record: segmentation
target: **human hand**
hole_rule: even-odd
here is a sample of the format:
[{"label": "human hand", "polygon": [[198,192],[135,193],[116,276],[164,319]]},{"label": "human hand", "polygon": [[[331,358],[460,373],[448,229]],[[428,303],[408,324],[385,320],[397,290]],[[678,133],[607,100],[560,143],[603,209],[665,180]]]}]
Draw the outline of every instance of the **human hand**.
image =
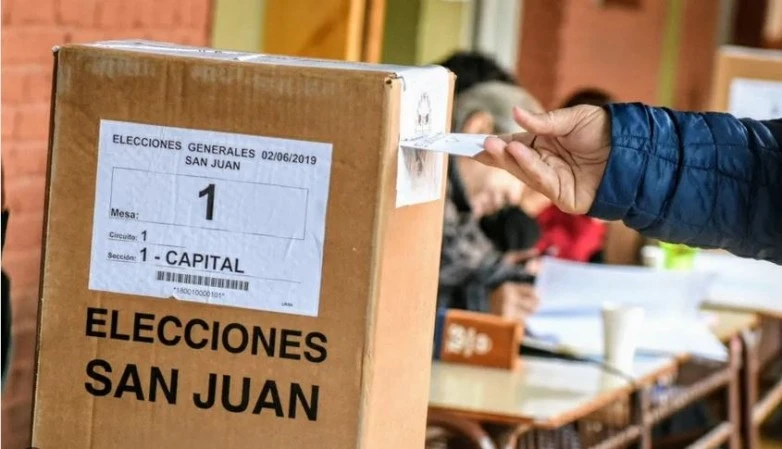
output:
[{"label": "human hand", "polygon": [[508,265],[519,265],[527,262],[533,259],[538,257],[541,253],[535,248],[531,248],[529,249],[508,251],[503,257],[502,262]]},{"label": "human hand", "polygon": [[524,321],[537,310],[539,303],[539,298],[536,293],[533,285],[524,283],[506,282],[495,288],[491,295],[492,309],[494,313],[501,316],[506,319],[517,321]]},{"label": "human hand", "polygon": [[532,218],[536,218],[546,209],[551,206],[552,202],[549,198],[529,188],[524,190],[519,206],[526,215]]},{"label": "human hand", "polygon": [[599,107],[583,105],[554,111],[544,114],[535,114],[514,107],[514,118],[527,132],[504,136],[487,138],[483,152],[476,156],[476,160],[491,166],[505,169],[534,190],[546,196],[563,211],[572,214],[586,214],[593,203],[606,166],[611,144],[610,131],[610,122],[607,111]]},{"label": "human hand", "polygon": [[472,194],[470,201],[473,214],[477,217],[487,216],[497,212],[508,205],[516,205],[520,203],[524,186],[522,182],[508,172],[503,170],[493,169],[483,180],[482,184],[477,192]]},{"label": "human hand", "polygon": [[459,168],[474,217],[480,217],[490,215],[498,211],[507,205],[520,203],[524,189],[524,184],[518,179],[507,171],[501,169],[483,165],[469,158],[459,158]]}]

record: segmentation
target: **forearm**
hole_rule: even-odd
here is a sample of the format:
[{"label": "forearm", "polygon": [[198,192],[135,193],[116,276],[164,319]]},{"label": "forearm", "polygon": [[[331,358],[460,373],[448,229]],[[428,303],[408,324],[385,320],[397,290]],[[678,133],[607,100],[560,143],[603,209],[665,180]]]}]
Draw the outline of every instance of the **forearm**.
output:
[{"label": "forearm", "polygon": [[611,117],[612,148],[603,178],[589,215],[610,220],[620,220],[645,235],[665,241],[683,243],[695,246],[725,248],[739,255],[782,262],[782,152],[769,127],[757,121],[739,120],[725,114],[705,113],[684,113],[634,104],[619,104],[606,107]]}]

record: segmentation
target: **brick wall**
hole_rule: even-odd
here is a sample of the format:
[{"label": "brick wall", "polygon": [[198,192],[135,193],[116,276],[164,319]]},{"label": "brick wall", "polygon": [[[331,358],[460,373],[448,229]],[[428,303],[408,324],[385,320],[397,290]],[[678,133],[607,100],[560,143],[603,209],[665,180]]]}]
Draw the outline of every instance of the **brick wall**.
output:
[{"label": "brick wall", "polygon": [[525,0],[523,4],[523,11],[517,72],[520,83],[527,89],[546,107],[551,108],[554,104],[556,90],[559,80],[558,72],[559,54],[562,46],[561,33],[562,24],[568,0]]},{"label": "brick wall", "polygon": [[2,449],[18,449],[26,446],[29,440],[38,283],[46,159],[52,59],[51,48],[58,44],[120,38],[141,38],[201,45],[208,44],[212,0],[2,0],[2,158],[5,199],[11,214],[2,266],[11,278],[12,286],[14,341],[14,358],[2,402]]},{"label": "brick wall", "polygon": [[[659,0],[606,1],[604,6],[589,0],[525,0],[522,21],[522,36],[517,71],[520,81],[548,107],[556,107],[576,90],[586,87],[597,87],[605,90],[621,101],[657,102],[668,2]],[[675,107],[696,109],[708,103],[709,85],[714,55],[719,1],[687,2],[681,27],[682,31],[677,58],[675,89]]]},{"label": "brick wall", "polygon": [[715,65],[719,18],[720,13],[719,2],[691,2],[686,2],[682,22],[679,52],[677,62],[673,107],[685,110],[699,110],[708,109],[711,103],[711,86]]},{"label": "brick wall", "polygon": [[658,0],[640,0],[629,4],[638,6],[598,6],[597,2],[581,0],[526,0],[522,26],[522,35],[518,71],[521,82],[548,107],[555,107],[576,90],[585,87],[600,87],[622,100],[637,100],[652,102],[656,100],[658,75],[664,32],[666,2]]},{"label": "brick wall", "polygon": [[640,0],[637,7],[597,7],[593,1],[570,0],[562,30],[562,41],[568,43],[562,50],[559,68],[560,80],[556,93],[557,104],[575,91],[583,87],[596,86],[604,89],[617,98],[628,101],[656,102],[664,36],[667,1],[656,0]]}]

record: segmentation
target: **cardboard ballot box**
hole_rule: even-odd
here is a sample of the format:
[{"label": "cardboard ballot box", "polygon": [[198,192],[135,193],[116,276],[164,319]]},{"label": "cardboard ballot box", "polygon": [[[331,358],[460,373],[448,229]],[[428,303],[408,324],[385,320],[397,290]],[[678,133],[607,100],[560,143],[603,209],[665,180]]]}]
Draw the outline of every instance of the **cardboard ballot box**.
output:
[{"label": "cardboard ballot box", "polygon": [[400,149],[400,138],[445,132],[449,124],[453,77],[446,69],[382,66],[255,55],[143,42],[108,42],[60,47],[56,52],[34,416],[32,445],[39,448],[384,448],[419,447],[424,441],[430,362],[440,248],[446,156],[441,153]]},{"label": "cardboard ballot box", "polygon": [[740,118],[752,118],[760,120],[778,118],[782,117],[782,51],[730,46],[722,46],[717,54],[717,61],[712,89],[712,110],[728,112]]}]

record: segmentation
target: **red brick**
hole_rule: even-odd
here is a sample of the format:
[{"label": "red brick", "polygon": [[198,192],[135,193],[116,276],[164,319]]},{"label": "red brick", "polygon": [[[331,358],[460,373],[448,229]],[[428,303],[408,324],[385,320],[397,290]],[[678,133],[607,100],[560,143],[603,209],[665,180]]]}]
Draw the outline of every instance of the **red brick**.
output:
[{"label": "red brick", "polygon": [[[12,283],[12,296],[17,289],[29,290],[38,287],[38,283],[40,272],[40,251],[26,250],[20,251],[10,249],[12,241],[11,232],[13,228],[9,220],[7,248],[3,251],[3,269],[9,277]],[[16,232],[36,232],[32,230],[23,230],[15,229]]]},{"label": "red brick", "polygon": [[2,108],[2,118],[1,122],[3,145],[10,139],[13,137],[13,134],[16,127],[16,121],[17,117],[16,113],[16,109],[11,107],[4,104]]},{"label": "red brick", "polygon": [[12,4],[11,0],[2,0],[0,7],[2,14],[2,22],[3,28],[10,24],[10,13],[12,9]]},{"label": "red brick", "polygon": [[52,64],[52,50],[54,46],[69,43],[69,33],[63,30],[44,27],[13,27],[4,28],[2,34],[2,65],[4,69],[11,64],[17,63],[26,64]]},{"label": "red brick", "polygon": [[52,25],[56,23],[56,0],[37,0],[33,1],[25,0],[16,0],[11,5],[12,9],[10,19],[10,23],[16,25]]},{"label": "red brick", "polygon": [[36,214],[29,213],[22,215],[13,215],[8,219],[13,221],[16,232],[14,234],[14,247],[21,251],[27,251],[36,252],[40,251],[42,239],[43,219],[43,213]]},{"label": "red brick", "polygon": [[101,28],[113,29],[134,28],[139,28],[141,24],[140,19],[140,10],[136,1],[118,0],[102,0],[97,4],[96,15],[97,25]]},{"label": "red brick", "polygon": [[37,325],[38,301],[38,289],[36,285],[35,288],[14,288],[17,286],[12,284],[12,310],[14,326],[25,327],[34,327]]},{"label": "red brick", "polygon": [[38,214],[43,211],[45,186],[45,176],[16,176],[13,178],[6,180],[6,206],[12,214],[25,215],[31,213]]},{"label": "red brick", "polygon": [[[11,213],[9,219],[6,247],[3,252],[3,269],[7,269],[6,264],[10,267],[20,265],[24,267],[29,267],[28,263],[32,263],[32,259],[37,260],[41,254],[40,241],[42,237],[43,210],[25,213]],[[30,284],[18,284],[19,288],[29,288]],[[37,267],[34,271],[38,271]]]},{"label": "red brick", "polygon": [[[2,404],[2,449],[15,449],[29,445],[33,355],[29,337],[34,328],[37,306],[41,240],[43,187],[48,129],[52,47],[73,41],[81,42],[111,39],[134,38],[147,35],[159,40],[203,45],[208,42],[212,0],[2,0],[2,17],[3,31],[1,64],[3,68],[2,147],[8,196],[6,200],[17,212],[12,212],[7,244],[3,256],[3,267],[12,278],[12,294],[15,328],[22,335],[20,352],[15,352],[14,370],[4,392]],[[59,28],[43,24],[53,17],[57,20]],[[27,9],[16,10],[23,1]]]},{"label": "red brick", "polygon": [[58,0],[57,9],[57,17],[58,23],[65,25],[72,25],[80,27],[88,27],[94,25],[96,21],[97,5],[96,0]]},{"label": "red brick", "polygon": [[46,163],[48,155],[48,141],[39,141],[21,142],[13,141],[9,142],[2,145],[2,152],[3,166],[7,174],[12,172],[15,177],[35,175],[36,176],[44,176],[46,172]]},{"label": "red brick", "polygon": [[[9,382],[8,389],[13,389],[17,392],[14,398],[9,405],[12,410],[16,410],[8,415],[8,419],[12,428],[17,429],[28,428],[30,424],[30,416],[23,416],[21,408],[24,406],[24,403],[32,399],[33,377],[28,370],[19,370],[17,367],[21,364],[17,361],[21,361],[32,357],[27,352],[14,352],[12,363],[9,373]],[[29,447],[26,443],[24,446],[12,446],[15,448],[25,448]],[[23,366],[31,367],[32,363],[25,363]],[[4,445],[7,442],[3,441]]]},{"label": "red brick", "polygon": [[137,28],[129,28],[127,29],[112,29],[102,30],[104,37],[101,39],[107,40],[130,39],[138,39],[142,32],[142,30]]},{"label": "red brick", "polygon": [[25,317],[31,313],[35,316],[37,315],[37,308],[31,308],[26,305],[27,302],[37,303],[38,294],[38,286],[30,287],[23,287],[12,282],[11,284],[12,288],[12,305],[15,309],[13,310],[14,320],[19,319],[30,321]]},{"label": "red brick", "polygon": [[209,34],[206,30],[192,29],[182,30],[182,43],[192,45],[201,46],[205,46],[209,45]]},{"label": "red brick", "polygon": [[25,73],[24,80],[24,89],[25,101],[29,103],[34,103],[49,102],[52,94],[52,70],[50,65],[32,67]]},{"label": "red brick", "polygon": [[192,0],[188,2],[179,2],[180,7],[179,12],[179,16],[182,24],[200,29],[205,29],[211,20],[212,10],[212,2],[209,0]]},{"label": "red brick", "polygon": [[[31,401],[33,394],[32,372],[28,369],[23,371],[17,371],[11,374],[16,380],[15,384],[13,388],[19,392],[18,395],[20,401]],[[31,417],[30,413],[24,414],[21,409],[14,412],[12,412],[8,418],[13,429],[29,429],[31,422]],[[19,352],[14,354],[14,366],[20,366],[16,361],[30,358],[31,354],[27,352]],[[24,446],[15,446],[19,448],[29,447],[26,442]],[[17,409],[23,406],[15,404]],[[29,366],[32,364],[25,364]]]},{"label": "red brick", "polygon": [[[20,323],[16,316],[14,316],[13,331],[12,329],[15,338],[14,345],[14,349],[23,352],[29,353],[34,352],[36,340],[36,326],[34,322],[32,324],[29,320],[25,320]],[[23,369],[27,369],[31,368],[30,364],[26,365],[20,364],[19,367]]]},{"label": "red brick", "polygon": [[12,283],[12,290],[13,299],[12,297],[13,304],[17,307],[17,311],[27,310],[32,311],[32,315],[37,315],[37,309],[23,306],[24,303],[28,302],[37,303],[39,286],[38,285],[25,287],[18,285]]},{"label": "red brick", "polygon": [[197,33],[187,29],[175,29],[173,30],[161,28],[162,29],[152,29],[145,32],[142,36],[146,39],[157,41],[167,42],[186,45],[192,45],[198,43],[202,40],[197,38]]},{"label": "red brick", "polygon": [[140,36],[139,30],[127,28],[129,29],[105,29],[107,30],[98,29],[74,30],[72,34],[72,42],[77,43],[95,42],[97,41],[121,39],[139,38]]},{"label": "red brick", "polygon": [[[9,409],[19,409],[25,405],[24,403],[29,400],[28,395],[31,399],[32,394],[27,392],[32,389],[32,373],[34,354],[31,357],[28,352],[24,352],[14,351],[9,373],[9,379],[8,390],[13,389],[15,392],[14,397],[8,400],[8,405]],[[10,420],[11,427],[19,427],[29,425],[21,420]],[[14,446],[17,448],[25,448],[29,446]],[[3,401],[5,406],[6,399],[4,396]]]},{"label": "red brick", "polygon": [[[2,446],[3,449],[14,449],[30,447],[30,423],[26,423],[26,426],[18,428],[12,427],[11,421],[10,417],[25,413],[30,414],[29,403],[26,408],[4,408],[4,413],[3,422],[8,421],[8,428],[13,431],[5,434],[5,426],[3,435]],[[11,385],[9,378],[9,383],[7,387],[9,391],[15,387]],[[32,396],[33,395],[29,395],[31,400]],[[5,397],[3,401],[5,403]]]},{"label": "red brick", "polygon": [[107,39],[107,35],[106,31],[102,30],[94,29],[76,29],[71,33],[71,38],[73,43],[82,43],[93,42]]},{"label": "red brick", "polygon": [[137,4],[140,9],[140,22],[143,27],[165,27],[171,29],[175,28],[180,20],[179,11],[181,2],[176,0],[136,0]]},{"label": "red brick", "polygon": [[49,118],[49,112],[50,106],[48,101],[32,105],[20,107],[17,112],[14,134],[15,137],[21,140],[39,140],[48,138]]},{"label": "red brick", "polygon": [[23,86],[25,71],[12,66],[10,67],[5,67],[2,72],[2,100],[3,104],[16,104],[22,102],[24,97],[23,90]]}]

